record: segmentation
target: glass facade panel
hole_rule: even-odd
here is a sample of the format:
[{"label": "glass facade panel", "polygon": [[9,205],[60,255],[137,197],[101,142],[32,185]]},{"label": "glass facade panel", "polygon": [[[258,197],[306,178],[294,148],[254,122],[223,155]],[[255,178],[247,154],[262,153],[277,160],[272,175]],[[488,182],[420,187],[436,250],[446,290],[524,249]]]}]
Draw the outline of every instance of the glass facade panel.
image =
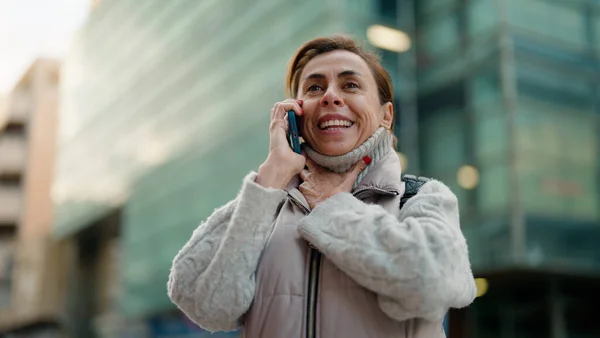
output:
[{"label": "glass facade panel", "polygon": [[420,144],[422,171],[421,175],[425,175],[439,180],[445,183],[456,195],[461,206],[461,210],[466,210],[474,207],[469,203],[468,196],[468,192],[459,186],[457,180],[457,171],[463,165],[467,164],[467,160],[465,144],[466,140],[464,118],[464,110],[458,108],[446,107],[440,107],[440,109],[428,113],[420,122],[421,127],[420,136],[421,141]]},{"label": "glass facade panel", "polygon": [[510,188],[508,182],[509,174],[508,166],[505,159],[499,159],[492,164],[480,164],[480,180],[478,188],[478,198],[477,203],[478,209],[482,215],[488,215],[508,213],[509,196],[511,196]]},{"label": "glass facade panel", "polygon": [[457,4],[459,0],[422,0],[418,1],[417,0],[418,12],[422,15],[426,14],[430,15],[453,6]]},{"label": "glass facade panel", "polygon": [[563,74],[528,63],[521,62],[517,71],[520,97],[517,118],[517,129],[516,140],[518,152],[519,173],[521,181],[524,207],[528,212],[584,220],[600,220],[600,214],[597,207],[600,203],[598,175],[598,146],[600,142],[598,135],[599,120],[593,109],[593,84],[585,79],[575,79],[569,74]]},{"label": "glass facade panel", "polygon": [[458,48],[460,36],[459,29],[458,16],[455,10],[450,11],[440,11],[423,19],[418,38],[419,46],[419,53],[426,56],[429,59],[433,59],[441,54],[450,52]]},{"label": "glass facade panel", "polygon": [[597,244],[600,236],[600,229],[597,222],[583,222],[576,219],[557,218],[550,215],[546,215],[539,217],[527,217],[526,244],[527,248],[525,258],[528,265],[550,269],[568,269],[582,273],[593,273],[600,269],[600,251]]},{"label": "glass facade panel", "polygon": [[498,26],[498,12],[496,9],[496,0],[473,0],[468,2],[467,16],[468,20],[468,32],[470,37],[474,37],[482,33],[491,31]]},{"label": "glass facade panel", "polygon": [[[396,22],[398,13],[397,0],[379,0],[375,2],[377,3],[378,16],[382,19],[389,22]],[[349,5],[355,2],[353,1],[348,1]]]},{"label": "glass facade panel", "polygon": [[486,161],[489,156],[498,156],[507,150],[507,140],[506,117],[502,100],[498,77],[494,72],[490,71],[487,73],[478,74],[472,77],[469,82],[469,100],[471,109],[473,112],[475,139],[475,154],[479,161]]},{"label": "glass facade panel", "polygon": [[522,0],[518,1],[508,1],[510,22],[516,27],[524,29],[529,32],[536,34],[543,38],[547,38],[570,45],[582,47],[588,44],[586,32],[585,17],[585,7],[577,2],[548,1],[544,0]]},{"label": "glass facade panel", "polygon": [[530,99],[522,96],[519,105],[517,132],[517,146],[519,150],[519,167],[524,206],[529,212],[587,220],[600,219],[600,213],[597,207],[599,203],[596,159],[598,139],[596,126],[587,113]]},{"label": "glass facade panel", "polygon": [[448,171],[455,172],[458,167],[464,163],[465,159],[464,142],[464,124],[461,117],[463,112],[457,109],[446,109],[437,112],[423,122],[428,127],[423,129],[423,139],[432,140],[423,142],[423,161],[426,166],[432,175],[436,176]]},{"label": "glass facade panel", "polygon": [[517,168],[519,177],[522,207],[526,215],[526,264],[554,269],[568,268],[583,272],[600,270],[600,251],[595,243],[600,237],[600,210],[600,192],[599,139],[600,119],[594,108],[594,77],[580,76],[576,67],[583,67],[581,63],[570,63],[571,70],[562,68],[561,60],[548,58],[546,62],[538,62],[535,57],[517,59],[517,76],[519,97],[516,126]]},{"label": "glass facade panel", "polygon": [[596,50],[600,52],[600,8],[596,6],[594,13],[590,14],[592,18],[592,27],[591,27],[593,38],[594,36],[593,46],[595,46]]},{"label": "glass facade panel", "polygon": [[[475,273],[478,274],[482,271],[492,271],[496,269],[505,269],[513,264],[512,253],[512,246],[510,238],[510,227],[507,215],[488,215],[470,220],[465,221],[461,219],[461,227],[469,245],[469,254],[472,267]],[[475,226],[468,225],[475,220]]]},{"label": "glass facade panel", "polygon": [[507,212],[510,192],[508,185],[508,164],[507,160],[508,146],[507,120],[501,95],[498,76],[493,70],[488,69],[475,75],[469,80],[469,100],[473,118],[474,143],[472,147],[475,161],[479,165],[480,175],[480,181],[477,193],[477,205],[481,214],[488,215]]},{"label": "glass facade panel", "polygon": [[505,157],[508,149],[507,140],[507,126],[506,117],[502,108],[497,105],[487,106],[487,116],[482,117],[478,117],[474,124],[474,128],[476,143],[474,147],[475,149],[475,154],[479,162],[491,163],[499,156]]}]

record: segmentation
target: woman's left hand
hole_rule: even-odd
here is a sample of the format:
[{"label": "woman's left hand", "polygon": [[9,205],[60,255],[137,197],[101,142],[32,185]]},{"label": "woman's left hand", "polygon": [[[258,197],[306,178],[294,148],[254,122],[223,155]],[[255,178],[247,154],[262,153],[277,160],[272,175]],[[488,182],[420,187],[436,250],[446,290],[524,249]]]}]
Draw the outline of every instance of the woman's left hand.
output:
[{"label": "woman's left hand", "polygon": [[365,169],[367,165],[364,160],[361,160],[352,167],[348,172],[341,174],[336,173],[322,167],[317,164],[308,157],[306,163],[308,168],[301,171],[300,176],[303,182],[299,187],[300,191],[304,196],[312,209],[332,196],[341,192],[350,192],[360,172]]}]

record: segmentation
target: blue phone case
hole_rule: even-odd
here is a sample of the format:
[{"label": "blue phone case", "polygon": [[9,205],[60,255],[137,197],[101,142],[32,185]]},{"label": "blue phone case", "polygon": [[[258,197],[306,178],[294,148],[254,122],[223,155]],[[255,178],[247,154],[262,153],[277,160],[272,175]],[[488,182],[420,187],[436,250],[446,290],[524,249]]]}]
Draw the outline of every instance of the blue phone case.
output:
[{"label": "blue phone case", "polygon": [[299,134],[297,125],[295,112],[293,110],[289,110],[291,111],[288,111],[289,133],[288,137],[290,145],[294,152],[301,154],[301,150],[299,138]]}]

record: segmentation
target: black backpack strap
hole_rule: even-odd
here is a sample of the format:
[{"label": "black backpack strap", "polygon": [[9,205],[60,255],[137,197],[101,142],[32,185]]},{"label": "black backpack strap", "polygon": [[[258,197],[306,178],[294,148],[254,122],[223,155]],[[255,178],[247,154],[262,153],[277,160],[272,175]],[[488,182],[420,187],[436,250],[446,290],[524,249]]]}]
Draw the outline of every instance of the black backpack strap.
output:
[{"label": "black backpack strap", "polygon": [[402,176],[402,180],[405,184],[405,190],[404,194],[401,198],[400,207],[401,209],[407,201],[412,197],[416,195],[422,186],[426,183],[432,179],[424,177],[418,177],[414,175],[407,174]]}]

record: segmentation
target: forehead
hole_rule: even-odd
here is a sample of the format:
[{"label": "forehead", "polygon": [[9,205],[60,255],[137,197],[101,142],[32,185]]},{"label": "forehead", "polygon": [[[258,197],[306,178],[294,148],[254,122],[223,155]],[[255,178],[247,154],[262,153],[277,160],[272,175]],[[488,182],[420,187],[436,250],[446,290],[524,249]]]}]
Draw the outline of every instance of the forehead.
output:
[{"label": "forehead", "polygon": [[318,55],[309,61],[302,71],[301,78],[302,79],[311,74],[322,74],[326,76],[336,76],[341,72],[350,70],[355,71],[366,77],[373,78],[369,67],[365,60],[356,54],[345,50],[336,50]]}]

